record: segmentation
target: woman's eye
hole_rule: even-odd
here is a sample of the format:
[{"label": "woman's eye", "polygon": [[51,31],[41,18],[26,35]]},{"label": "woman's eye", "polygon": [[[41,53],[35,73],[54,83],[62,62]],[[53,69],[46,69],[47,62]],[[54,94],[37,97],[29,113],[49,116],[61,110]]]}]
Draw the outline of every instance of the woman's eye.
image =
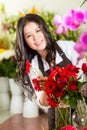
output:
[{"label": "woman's eye", "polygon": [[28,38],[32,36],[30,35],[25,36]]},{"label": "woman's eye", "polygon": [[38,29],[37,32],[40,32],[41,30],[42,29]]}]

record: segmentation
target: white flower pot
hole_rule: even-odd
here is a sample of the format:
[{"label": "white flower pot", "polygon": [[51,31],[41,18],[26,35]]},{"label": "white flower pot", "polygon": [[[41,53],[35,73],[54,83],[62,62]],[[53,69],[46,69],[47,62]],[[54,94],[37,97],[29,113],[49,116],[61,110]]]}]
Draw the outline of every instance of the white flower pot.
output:
[{"label": "white flower pot", "polygon": [[9,81],[8,77],[0,77],[0,93],[8,92],[9,90]]},{"label": "white flower pot", "polygon": [[11,94],[11,100],[10,107],[10,111],[12,114],[21,113],[23,112],[23,92],[21,86],[19,86],[19,85],[15,83],[14,79],[9,79],[10,90]]},{"label": "white flower pot", "polygon": [[15,96],[20,95],[22,95],[23,91],[22,92],[22,87],[15,83],[14,79],[9,78],[11,79],[9,79],[10,90],[12,95],[17,95]]},{"label": "white flower pot", "polygon": [[9,110],[10,106],[10,97],[8,93],[0,93],[0,110],[4,110],[2,111],[6,110]]},{"label": "white flower pot", "polygon": [[34,118],[39,116],[39,109],[34,98],[33,101],[30,101],[27,97],[24,102],[23,111],[23,117],[26,118]]},{"label": "white flower pot", "polygon": [[0,110],[9,110],[10,104],[10,99],[9,86],[9,82],[8,77],[0,77]]},{"label": "white flower pot", "polygon": [[18,95],[20,96],[13,95],[11,99],[10,108],[11,115],[12,114],[22,113],[23,111],[23,96]]}]

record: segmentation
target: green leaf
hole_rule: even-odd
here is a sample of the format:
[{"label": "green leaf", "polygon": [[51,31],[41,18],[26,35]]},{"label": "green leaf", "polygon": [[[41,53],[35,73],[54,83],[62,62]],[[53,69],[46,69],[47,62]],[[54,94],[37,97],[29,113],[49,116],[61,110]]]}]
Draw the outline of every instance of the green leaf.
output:
[{"label": "green leaf", "polygon": [[72,97],[69,101],[71,108],[75,109],[77,106],[77,99],[74,97]]}]

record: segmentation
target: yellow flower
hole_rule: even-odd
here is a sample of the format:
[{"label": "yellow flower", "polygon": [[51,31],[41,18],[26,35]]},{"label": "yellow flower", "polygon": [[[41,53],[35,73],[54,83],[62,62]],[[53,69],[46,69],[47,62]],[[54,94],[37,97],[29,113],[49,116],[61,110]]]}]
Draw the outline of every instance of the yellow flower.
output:
[{"label": "yellow flower", "polygon": [[32,14],[37,14],[38,12],[38,10],[33,6],[31,10],[28,12]]},{"label": "yellow flower", "polygon": [[0,48],[0,54],[6,51],[5,49]]},{"label": "yellow flower", "polygon": [[19,12],[19,16],[24,17],[25,15],[25,13],[20,11]]},{"label": "yellow flower", "polygon": [[38,10],[33,6],[30,11],[26,12],[27,13],[20,11],[19,12],[19,16],[22,17],[23,17],[27,14],[25,13],[33,14],[37,14],[38,12]]},{"label": "yellow flower", "polygon": [[4,59],[8,59],[13,56],[15,56],[15,51],[13,50],[4,50],[0,49],[0,53],[1,51],[0,56],[0,61]]}]

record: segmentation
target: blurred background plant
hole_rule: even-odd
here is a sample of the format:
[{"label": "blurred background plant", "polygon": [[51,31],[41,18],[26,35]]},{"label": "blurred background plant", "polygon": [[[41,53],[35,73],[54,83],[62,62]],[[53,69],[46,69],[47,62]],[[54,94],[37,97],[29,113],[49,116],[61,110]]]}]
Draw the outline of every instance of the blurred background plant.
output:
[{"label": "blurred background plant", "polygon": [[7,16],[9,17],[6,16],[1,23],[0,37],[0,41],[1,45],[0,43],[0,48],[9,49],[14,49],[15,45],[15,41],[16,31],[16,27],[18,16]]},{"label": "blurred background plant", "polygon": [[5,77],[14,78],[14,77],[16,70],[16,60],[14,50],[6,50],[1,53],[0,54],[0,77]]},{"label": "blurred background plant", "polygon": [[7,32],[9,36],[11,47],[9,48],[13,49],[15,45],[15,41],[16,31],[16,27],[17,21],[19,17],[20,16],[13,16],[15,15],[11,16],[5,17],[3,21],[2,20],[2,24],[1,27],[2,25],[2,29],[3,31],[7,31]]}]

